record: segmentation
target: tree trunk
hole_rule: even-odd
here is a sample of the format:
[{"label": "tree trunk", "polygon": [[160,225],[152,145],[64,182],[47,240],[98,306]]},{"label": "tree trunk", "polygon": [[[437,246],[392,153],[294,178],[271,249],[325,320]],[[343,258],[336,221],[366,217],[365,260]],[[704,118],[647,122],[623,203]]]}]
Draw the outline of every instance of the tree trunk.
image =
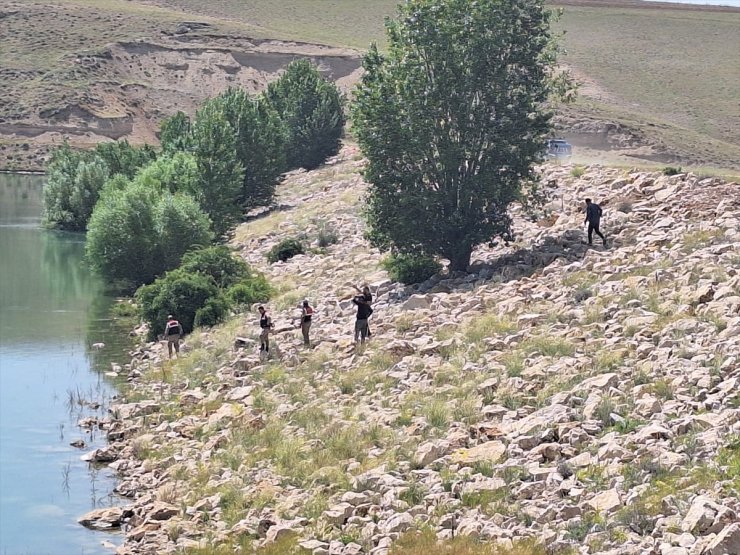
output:
[{"label": "tree trunk", "polygon": [[469,265],[472,252],[472,246],[462,244],[457,247],[454,252],[446,254],[448,258],[450,262],[449,270],[456,272],[466,272]]}]

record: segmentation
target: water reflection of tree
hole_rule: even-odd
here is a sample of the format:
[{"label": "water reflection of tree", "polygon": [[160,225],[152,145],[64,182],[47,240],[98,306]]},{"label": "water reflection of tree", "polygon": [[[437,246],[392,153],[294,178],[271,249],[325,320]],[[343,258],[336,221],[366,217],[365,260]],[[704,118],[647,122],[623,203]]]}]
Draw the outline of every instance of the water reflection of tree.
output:
[{"label": "water reflection of tree", "polygon": [[[123,365],[128,362],[126,358],[133,344],[133,340],[129,335],[131,330],[129,321],[112,318],[110,310],[116,300],[111,297],[100,294],[95,296],[87,313],[88,317],[86,325],[86,353],[91,369],[100,372],[110,371],[113,363]],[[101,349],[92,346],[101,343],[105,345]]]},{"label": "water reflection of tree", "polygon": [[91,274],[84,261],[84,235],[48,231],[42,233],[41,241],[43,248],[43,255],[41,259],[41,269],[49,294],[59,302],[68,305],[85,304],[99,293],[101,287]]}]

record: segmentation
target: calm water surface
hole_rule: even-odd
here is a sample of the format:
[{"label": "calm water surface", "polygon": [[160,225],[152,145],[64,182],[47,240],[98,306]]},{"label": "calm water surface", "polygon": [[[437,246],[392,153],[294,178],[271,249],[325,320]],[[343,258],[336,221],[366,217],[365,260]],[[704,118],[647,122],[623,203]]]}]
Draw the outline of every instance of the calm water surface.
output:
[{"label": "calm water surface", "polygon": [[[88,434],[75,425],[84,416],[104,416],[111,396],[115,391],[110,378],[103,376],[113,361],[124,362],[129,338],[106,317],[113,299],[104,294],[100,283],[83,264],[84,236],[47,231],[40,228],[42,177],[0,174],[0,555],[86,555],[112,553],[102,542],[120,543],[119,536],[86,530],[75,522],[77,517],[92,509],[123,503],[112,495],[114,483],[112,473],[106,468],[96,469],[79,459],[82,454],[105,443],[101,433]],[[69,442],[83,438],[89,446],[82,450],[71,447]],[[101,408],[94,410],[87,405],[90,400],[101,403]],[[91,346],[99,342],[106,343],[104,348],[96,349]]]}]

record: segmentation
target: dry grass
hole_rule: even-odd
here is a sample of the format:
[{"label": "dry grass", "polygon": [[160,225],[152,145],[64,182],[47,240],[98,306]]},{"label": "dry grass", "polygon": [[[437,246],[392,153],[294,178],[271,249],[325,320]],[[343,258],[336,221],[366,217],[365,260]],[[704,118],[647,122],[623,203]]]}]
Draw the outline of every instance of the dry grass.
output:
[{"label": "dry grass", "polygon": [[459,537],[451,540],[439,541],[431,531],[411,532],[406,534],[399,539],[391,550],[391,555],[545,555],[546,551],[543,546],[539,545],[532,541],[516,542],[512,548],[501,547],[492,542],[483,542],[467,537]]}]

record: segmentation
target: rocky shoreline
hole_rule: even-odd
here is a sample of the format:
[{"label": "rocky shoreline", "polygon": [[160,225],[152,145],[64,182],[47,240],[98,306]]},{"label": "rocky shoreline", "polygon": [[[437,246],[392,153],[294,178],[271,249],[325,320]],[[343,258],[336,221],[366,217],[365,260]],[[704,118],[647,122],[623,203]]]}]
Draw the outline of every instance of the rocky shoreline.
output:
[{"label": "rocky shoreline", "polygon": [[[170,364],[160,343],[141,346],[122,370],[128,373],[127,401],[113,407],[109,421],[93,423],[106,431],[110,444],[86,456],[119,472],[118,492],[131,504],[86,514],[80,521],[91,528],[125,530],[120,555],[174,553],[217,545],[241,546],[243,554],[274,544],[318,555],[389,554],[393,542],[407,532],[428,527],[442,540],[465,535],[511,547],[530,537],[544,544],[548,552],[678,555],[740,553],[740,364],[740,186],[717,179],[595,167],[549,166],[542,169],[549,202],[536,218],[514,207],[516,243],[478,249],[468,275],[439,275],[415,288],[391,282],[379,265],[382,256],[365,242],[358,210],[364,185],[357,172],[363,162],[355,149],[346,146],[337,158],[317,171],[290,174],[279,190],[278,208],[240,226],[231,242],[237,252],[276,286],[278,296],[268,305],[277,324],[273,360],[259,361],[256,315],[241,315],[223,326],[187,337],[182,358]],[[370,344],[357,352],[351,341],[351,284],[368,281],[376,296]],[[581,200],[588,195],[602,204],[609,250],[583,245]],[[293,323],[297,303],[306,296],[317,308],[313,349],[305,350]],[[264,253],[285,237],[302,237],[313,248],[285,263],[267,265]],[[328,228],[339,238],[335,244],[321,244]]]}]

